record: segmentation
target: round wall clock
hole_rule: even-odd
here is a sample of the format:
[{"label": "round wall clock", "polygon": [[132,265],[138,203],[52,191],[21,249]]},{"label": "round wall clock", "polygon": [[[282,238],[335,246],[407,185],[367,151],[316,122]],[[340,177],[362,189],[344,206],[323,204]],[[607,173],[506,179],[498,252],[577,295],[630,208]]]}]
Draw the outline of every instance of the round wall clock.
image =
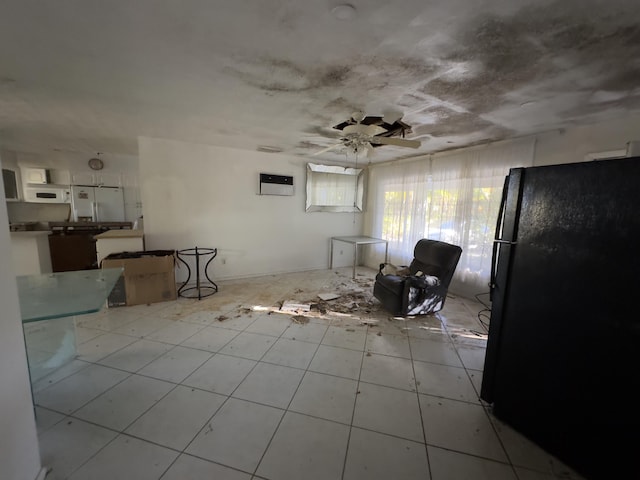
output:
[{"label": "round wall clock", "polygon": [[96,170],[101,170],[104,166],[104,164],[102,160],[98,158],[92,158],[88,161],[88,165],[91,169]]}]

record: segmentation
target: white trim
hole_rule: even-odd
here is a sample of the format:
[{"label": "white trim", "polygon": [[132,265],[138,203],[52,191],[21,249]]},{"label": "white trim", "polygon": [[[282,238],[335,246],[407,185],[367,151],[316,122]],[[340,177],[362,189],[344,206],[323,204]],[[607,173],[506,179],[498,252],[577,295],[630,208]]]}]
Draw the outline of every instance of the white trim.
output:
[{"label": "white trim", "polygon": [[588,161],[599,160],[620,158],[625,157],[627,153],[626,149],[620,149],[616,150],[612,150],[600,152],[594,152],[585,154],[584,161]]}]

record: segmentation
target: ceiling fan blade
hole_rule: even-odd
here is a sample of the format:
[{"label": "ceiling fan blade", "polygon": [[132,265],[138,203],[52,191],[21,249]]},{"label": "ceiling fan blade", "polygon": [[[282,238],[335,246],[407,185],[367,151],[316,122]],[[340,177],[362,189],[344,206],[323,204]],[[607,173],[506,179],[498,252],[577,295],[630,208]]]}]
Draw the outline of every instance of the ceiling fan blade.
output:
[{"label": "ceiling fan blade", "polygon": [[312,156],[318,155],[334,149],[339,147],[343,146],[343,143],[338,143],[323,149],[319,151],[312,154]]},{"label": "ceiling fan blade", "polygon": [[422,143],[416,140],[409,140],[400,138],[384,137],[374,137],[370,139],[370,143],[385,145],[390,145],[404,147],[415,148],[419,148]]}]

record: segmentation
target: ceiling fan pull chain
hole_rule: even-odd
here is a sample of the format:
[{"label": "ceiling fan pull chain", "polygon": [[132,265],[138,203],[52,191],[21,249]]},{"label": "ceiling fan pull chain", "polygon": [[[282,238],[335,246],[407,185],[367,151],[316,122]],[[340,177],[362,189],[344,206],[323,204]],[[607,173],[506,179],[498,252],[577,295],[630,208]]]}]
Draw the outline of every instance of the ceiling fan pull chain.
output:
[{"label": "ceiling fan pull chain", "polygon": [[354,197],[353,202],[353,223],[355,226],[356,220],[356,209],[357,203],[358,181],[358,177],[357,173],[358,163],[358,149],[356,146],[355,155],[355,165],[356,175],[354,175],[355,185]]}]

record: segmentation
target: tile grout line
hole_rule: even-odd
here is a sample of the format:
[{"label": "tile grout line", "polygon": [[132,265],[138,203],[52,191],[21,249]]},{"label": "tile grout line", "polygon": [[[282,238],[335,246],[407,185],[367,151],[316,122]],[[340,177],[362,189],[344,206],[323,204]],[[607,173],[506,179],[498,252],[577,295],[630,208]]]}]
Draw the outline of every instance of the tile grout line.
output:
[{"label": "tile grout line", "polygon": [[[187,445],[181,450],[177,450],[178,454],[174,460],[170,463],[162,474],[160,478],[164,476],[168,471],[175,463],[181,455],[190,455],[186,451],[189,446],[193,441],[199,435],[202,430],[212,419],[220,410],[226,403],[231,396],[230,394],[220,405],[213,413],[210,418],[206,421],[204,426],[198,431]],[[218,355],[218,352],[213,352],[210,357],[197,367],[186,377],[180,383],[176,384],[173,389],[161,398],[165,398],[167,396],[179,386],[182,386],[188,388],[195,389],[195,387],[189,387],[183,384],[182,382],[201,367],[215,356]],[[142,414],[127,426],[127,428],[133,424],[158,403],[163,399],[161,399],[156,402],[150,407]],[[224,348],[228,344],[234,340],[239,334],[244,331],[239,331],[237,335],[236,335],[222,346],[220,349]],[[250,370],[246,375],[243,380],[251,373],[257,364]],[[216,392],[212,392],[201,389],[197,389],[209,393],[213,393],[217,394]],[[257,321],[257,319],[248,325],[245,329]],[[149,442],[150,441],[145,439],[140,438],[138,439]],[[184,339],[182,343],[187,340],[193,337],[193,335],[185,340]],[[167,448],[171,448],[159,444],[157,445]],[[229,468],[233,468],[226,465],[219,464]],[[132,435],[129,435],[135,438],[139,438]],[[212,461],[208,459],[204,459],[202,460]],[[180,344],[174,346],[182,346]],[[182,347],[185,348],[190,348],[188,347]],[[125,434],[124,431],[123,429],[123,434]],[[194,334],[195,336],[198,332]],[[156,443],[154,442],[150,442],[151,443]],[[148,362],[151,363],[153,362]],[[198,458],[200,457],[195,457]],[[216,463],[218,462],[213,462]],[[237,470],[240,471],[242,470]]]},{"label": "tile grout line", "polygon": [[[233,397],[233,395],[238,388],[257,367],[261,362],[262,358],[274,347],[277,342],[277,339],[262,355],[258,360],[249,359],[255,362],[255,364],[247,373],[231,392],[224,401],[209,418],[185,447],[182,452],[183,454],[187,454],[186,451],[193,442],[207,426],[213,419],[218,412],[226,405],[229,400],[233,398],[237,400],[244,401],[248,402],[249,401]],[[255,333],[253,332],[247,332],[246,329],[257,322],[262,316],[266,316],[269,314],[265,314],[259,316],[239,333]],[[283,414],[273,434],[271,440],[275,436],[275,431],[276,433],[284,415]],[[291,324],[291,322],[281,333],[279,337],[272,337],[278,339],[282,338],[282,334],[288,329]],[[254,475],[262,459],[262,456],[260,460],[259,460],[255,470],[251,475]],[[270,444],[271,439],[262,455],[264,456]],[[216,355],[225,355],[221,353],[216,352],[211,358]],[[231,355],[226,355],[228,356],[236,358],[240,358],[247,359],[242,357],[235,357]],[[232,338],[225,346],[233,341]],[[257,402],[249,402],[255,404],[257,404]],[[268,406],[272,408],[276,408],[278,407]],[[238,336],[236,335],[234,339]],[[268,336],[267,334],[263,336]],[[215,393],[214,391],[210,393]],[[221,349],[225,347],[223,346]],[[300,381],[302,381],[302,377]]]},{"label": "tile grout line", "polygon": [[354,419],[358,401],[358,396],[360,393],[360,381],[362,374],[362,369],[364,362],[365,353],[367,341],[367,336],[369,332],[370,327],[371,326],[367,325],[365,331],[365,340],[362,353],[361,354],[360,365],[356,387],[356,394],[354,399],[350,422],[349,429],[342,467],[341,480],[344,480],[344,477],[346,469],[349,451],[349,447],[352,433],[354,427],[353,424]]},{"label": "tile grout line", "polygon": [[[64,414],[66,418],[70,418],[97,426],[117,433],[117,434],[112,441],[120,435],[126,435],[125,430],[152,408],[156,404],[172,392],[179,385],[169,381],[138,375],[144,378],[149,378],[171,384],[174,386],[165,394],[131,422],[127,426],[121,430],[119,430],[85,419],[75,416],[76,413],[83,408],[100,397],[132,377],[138,374],[124,370],[106,366],[96,363],[90,362],[88,363],[106,368],[112,368],[115,370],[121,371],[128,374],[125,378],[113,385],[73,411],[69,413]],[[112,442],[110,441],[94,454],[91,458],[92,458],[104,448]],[[63,413],[46,407],[39,406],[46,409],[59,413]]]},{"label": "tile grout line", "polygon": [[[69,414],[65,414],[67,418],[71,418],[98,426],[116,432],[116,436],[104,445],[69,474],[72,475],[94,458],[109,445],[115,441],[120,435],[127,435],[143,441],[155,444],[156,443],[124,433],[127,428],[128,428],[158,403],[176,389],[181,384],[175,384],[166,380],[140,375],[146,378],[151,378],[155,380],[163,381],[174,385],[170,390],[131,422],[121,431],[74,416],[74,414],[101,396],[105,394],[134,375],[137,375],[137,372],[132,373],[125,370],[107,366],[97,363],[95,363],[129,346],[128,345],[116,350],[95,362],[88,362],[87,363],[105,368],[111,368],[129,375],[94,397],[70,413]],[[173,347],[149,362],[144,366],[139,369],[140,370],[157,359],[175,349],[178,345],[173,345]],[[208,359],[195,369],[200,368]],[[75,372],[71,376],[80,372]],[[146,337],[142,337],[139,339],[143,339]],[[165,448],[169,447],[163,446]]]},{"label": "tile grout line", "polygon": [[[219,406],[213,413],[200,429],[198,430],[194,436],[186,445],[182,450],[178,450],[178,454],[174,460],[170,463],[161,475],[160,478],[163,477],[181,456],[182,455],[190,455],[186,451],[195,439],[206,426],[227,402],[231,396],[230,394]],[[187,388],[191,388],[193,391],[197,387],[189,387],[183,384],[184,381],[207,362],[216,356],[219,353],[217,352],[208,352],[211,353],[210,357],[203,362],[197,367],[188,375],[177,384],[175,386],[171,391],[174,391],[178,386],[182,386]],[[128,428],[145,414],[161,401],[162,399],[156,402],[150,407],[132,423],[126,427]],[[245,330],[241,331],[222,346],[221,346],[220,350],[235,339],[238,335]],[[256,364],[245,376],[242,381],[251,373],[257,364],[257,361]],[[196,390],[217,394],[216,392],[211,392],[206,390],[200,389]],[[257,319],[246,326],[245,329],[254,323]],[[162,398],[165,398],[171,392],[169,392]],[[193,335],[185,340],[183,342],[193,337]],[[148,440],[140,438],[141,440],[148,441]],[[173,347],[182,346],[180,344]],[[208,458],[207,461],[211,461]],[[190,348],[188,347],[182,347],[185,348]],[[168,446],[164,448],[169,448]],[[207,327],[205,326],[203,329]],[[226,465],[223,466],[227,467]],[[194,334],[195,335],[198,333]],[[151,363],[153,362],[148,362]],[[200,457],[195,457],[198,458]]]},{"label": "tile grout line", "polygon": [[[109,441],[91,455],[88,458],[69,473],[68,478],[74,474],[78,471],[85,465],[94,458],[108,446],[112,444],[118,437],[120,433],[113,429],[107,429],[112,431],[117,434]],[[109,388],[103,392],[81,406],[65,417],[85,422],[87,421],[73,416],[73,414],[100,396],[109,391],[133,375],[131,374],[124,378],[119,382],[113,385]],[[107,427],[99,426],[102,428],[106,428]],[[88,424],[93,422],[87,422]]]},{"label": "tile grout line", "polygon": [[[73,418],[80,421],[88,423],[93,423],[91,422],[86,422],[88,421],[73,416],[74,412],[75,413],[99,397],[105,394],[110,391],[118,385],[130,378],[136,374],[125,370],[115,369],[114,370],[122,371],[123,373],[127,373],[127,376],[126,376],[120,381],[116,383],[99,394],[89,400],[80,406],[69,414],[60,412],[56,412],[62,414],[67,418]],[[93,424],[100,427],[101,428],[105,428],[112,431],[116,433],[115,437],[108,442],[99,449],[92,455],[83,462],[76,468],[72,471],[71,471],[70,475],[72,475],[85,465],[87,463],[94,458],[109,445],[113,443],[114,440],[118,438],[119,435],[127,435],[123,433],[124,429],[122,432],[106,427],[102,426],[103,425]],[[78,371],[71,374],[61,379],[53,384],[54,385],[65,379],[70,377],[73,376],[81,371],[86,370],[86,368],[88,368],[92,365],[96,365],[105,368],[114,368],[112,367],[108,367],[95,362],[97,362],[104,359],[113,354],[114,354],[132,344],[129,344],[117,349],[105,356],[100,358],[95,361],[91,362],[85,360],[77,359],[89,364],[87,367],[83,368]],[[173,347],[163,354],[163,355],[174,349],[179,345],[174,345]],[[179,385],[175,384],[174,385],[174,387],[169,391],[173,391]],[[215,355],[215,353],[208,358],[203,364]],[[160,328],[154,331],[155,332],[165,327],[160,327]],[[202,364],[198,367],[194,370],[194,371],[201,367],[203,365]],[[53,385],[49,385],[51,386],[48,386],[44,389],[43,390],[47,389]],[[141,417],[139,415],[134,422],[138,420],[137,419]],[[64,416],[63,419],[55,424],[59,423],[64,420]],[[150,363],[151,363],[156,360],[155,359],[149,362]],[[106,332],[104,333],[113,333],[110,331]],[[165,396],[169,394],[171,392],[167,392]],[[103,335],[98,335],[96,338]],[[131,323],[136,320],[132,320],[132,322],[127,323]],[[224,403],[219,407],[220,409]],[[141,339],[145,337],[140,337],[140,339]],[[169,383],[173,383],[174,382],[167,382]],[[41,407],[43,408],[47,408],[48,407]],[[154,405],[157,403],[155,401]],[[231,398],[230,396],[227,398]],[[219,409],[215,411],[217,412]],[[87,340],[90,341],[91,339]],[[54,411],[55,413],[55,410],[51,410]],[[152,333],[154,332],[149,332]],[[136,342],[131,342],[134,343]],[[265,354],[267,353],[266,351]],[[257,366],[257,361],[256,364]]]},{"label": "tile grout line", "polygon": [[[299,391],[303,381],[308,372],[316,373],[316,374],[338,378],[345,378],[349,379],[349,377],[343,377],[329,373],[315,371],[310,369],[311,364],[316,357],[321,345],[325,345],[321,342],[326,338],[330,326],[344,327],[344,325],[340,325],[340,321],[344,319],[334,318],[330,318],[328,326],[327,324],[318,322],[318,324],[325,325],[326,328],[321,340],[318,342],[309,342],[305,340],[297,340],[300,342],[308,343],[309,345],[315,345],[315,350],[305,368],[294,367],[286,365],[281,365],[277,363],[272,363],[264,360],[264,358],[269,352],[273,350],[275,344],[279,339],[288,337],[283,337],[291,324],[279,335],[273,345],[272,344],[258,360],[250,359],[256,362],[256,363],[229,395],[227,395],[225,401],[210,418],[209,421],[218,413],[220,408],[231,398],[235,398],[237,397],[232,397],[239,387],[254,370],[259,364],[270,365],[285,366],[288,368],[293,368],[297,370],[301,370],[303,373],[287,405],[284,409],[284,413],[281,418],[271,438],[260,459],[256,468],[253,472],[245,472],[236,468],[228,466],[203,457],[203,461],[205,461],[217,464],[222,465],[226,468],[230,468],[240,472],[248,473],[256,479],[260,477],[257,473],[260,464],[263,460],[276,434],[280,427],[285,415],[289,412],[295,413],[300,415],[343,425],[343,423],[332,420],[303,413],[294,412],[290,409],[294,398]],[[235,336],[217,350],[213,352],[209,350],[202,350],[198,348],[190,347],[185,347],[183,343],[192,338],[208,326],[215,328],[221,328],[213,324],[204,324],[196,322],[190,322],[183,319],[179,319],[176,321],[203,326],[198,332],[197,332],[192,335],[178,344],[169,343],[146,338],[146,339],[150,341],[171,345],[171,348],[166,352],[165,352],[151,360],[134,372],[122,370],[128,374],[130,374],[121,381],[125,381],[133,375],[137,375],[141,377],[156,379],[155,377],[152,377],[138,373],[138,372],[144,368],[150,363],[152,363],[165,354],[175,349],[176,346],[180,346],[191,349],[206,352],[210,354],[209,358],[202,363],[205,363],[215,356],[220,355],[238,358],[246,358],[244,357],[220,353],[220,350],[224,348],[229,343],[240,334],[247,331],[246,330],[251,324],[247,326],[242,330],[228,329],[236,332]],[[360,386],[369,383],[376,385],[380,384],[368,382],[363,382],[361,378],[362,376],[362,369],[364,365],[364,354],[367,348],[368,335],[372,333],[371,325],[366,329],[365,336],[365,345],[363,350],[356,350],[348,347],[327,345],[326,346],[333,348],[340,348],[341,350],[356,351],[360,354],[360,366],[356,383],[357,391],[359,391]],[[345,455],[342,470],[342,477],[344,477],[348,454],[350,440],[353,427],[354,427],[353,422],[357,404],[357,392],[356,395],[351,414],[351,419],[349,423],[349,434],[347,438],[347,447],[345,450]],[[196,458],[201,458],[196,455],[187,454],[186,449],[181,451],[172,449],[168,447],[140,438],[139,440],[178,452],[178,454],[172,463],[166,469],[162,476],[166,475],[166,473],[181,455],[189,455]],[[417,382],[415,375],[415,367],[411,343],[411,338],[414,338],[406,331],[401,333],[403,338],[411,337],[407,340],[409,345],[410,355],[409,359],[412,363],[412,367],[414,378],[414,383]],[[184,386],[183,382],[176,383],[162,379],[157,379],[157,380],[170,383],[174,386],[164,395],[168,395],[180,385]],[[399,436],[387,434],[366,428],[362,428],[365,430],[405,440],[409,440]],[[120,369],[97,363],[98,362],[104,359],[100,359],[95,362],[88,362],[87,366],[94,365],[99,365],[108,368],[114,368],[116,371]],[[388,355],[385,353],[376,353],[376,355],[389,358],[406,358],[404,357],[397,357],[394,355]],[[248,402],[275,408],[280,408],[272,405],[266,405],[256,401],[239,399]],[[123,432],[128,426],[120,432],[116,431],[118,435],[127,435],[133,438],[139,438],[132,435],[127,434]],[[458,352],[457,343],[449,341],[456,350],[459,359],[460,357],[460,352]],[[135,419],[131,422],[133,423],[146,413],[150,409],[148,409],[142,413]],[[400,391],[404,390],[402,388],[392,387],[388,387],[387,385],[379,385],[385,387],[390,388]],[[210,393],[216,393],[196,387],[190,387]],[[423,437],[426,446],[426,436],[423,423]],[[392,335],[397,334],[394,332],[381,332],[387,335]],[[114,385],[101,394],[108,392],[119,384]],[[420,396],[416,383],[416,392],[419,402]],[[461,363],[467,374],[468,376],[468,371],[465,364]],[[70,415],[62,414],[67,417],[76,418],[72,416],[77,410]],[[272,336],[261,333],[251,332],[259,335]],[[134,337],[138,340],[142,340],[146,337]],[[154,403],[150,408],[157,404],[161,399]],[[150,312],[145,315],[151,315],[155,312]],[[194,371],[200,368],[202,365],[196,367]],[[420,410],[421,421],[422,419],[422,411]],[[104,333],[113,333],[115,332],[107,331]],[[114,350],[110,355],[117,353]],[[83,404],[78,410],[85,407]],[[200,434],[201,430],[199,430],[196,436]],[[100,425],[101,429],[106,427]],[[118,334],[122,336],[127,334]],[[295,340],[291,338],[287,338],[290,340]],[[449,337],[451,334],[448,330]],[[434,362],[425,362],[428,363],[436,363]],[[169,309],[173,307],[165,307]],[[57,383],[63,379],[61,379],[56,382]],[[49,407],[41,407],[47,409]],[[166,327],[161,327],[160,330]],[[79,372],[74,372],[72,375]],[[188,445],[192,443],[193,439],[192,440]],[[128,347],[128,345],[121,349]],[[450,399],[458,401],[457,399]],[[77,419],[80,420],[85,421],[87,420]],[[419,339],[421,337],[415,337]],[[475,387],[475,385],[473,385],[476,392]],[[159,330],[154,330],[155,332]]]},{"label": "tile grout line", "polygon": [[[327,334],[329,325],[328,324],[322,338],[316,346],[314,353],[310,359],[304,371],[304,373],[300,379],[296,388],[288,403],[286,408],[283,413],[261,456],[260,457],[252,474],[252,478],[257,476],[257,472],[279,429],[286,414],[290,411],[289,409],[308,371],[308,367],[310,366],[318,351],[322,341]],[[292,320],[288,328],[294,323]],[[296,411],[291,413],[297,413]]]},{"label": "tile grout line", "polygon": [[414,362],[412,345],[410,340],[408,340],[411,359],[411,366],[413,374],[415,387],[416,387],[415,391],[417,403],[420,419],[421,424],[424,443],[424,448],[427,464],[427,469],[430,479],[432,479],[433,475],[430,458],[429,457],[429,450],[428,446],[426,433],[426,429],[422,407],[420,400],[420,396]]},{"label": "tile grout line", "polygon": [[[480,398],[475,385],[472,380],[466,365],[461,356],[456,342],[454,342],[448,327],[442,322],[453,346],[457,356],[465,371],[467,378],[471,383],[474,390],[478,396],[478,400],[480,401],[480,406],[488,420],[492,430],[498,441],[516,479],[520,478],[502,439],[498,432],[495,424],[490,415],[489,410],[490,406],[485,404]],[[486,458],[485,456],[480,458]],[[489,459],[492,460],[496,459]]]}]

